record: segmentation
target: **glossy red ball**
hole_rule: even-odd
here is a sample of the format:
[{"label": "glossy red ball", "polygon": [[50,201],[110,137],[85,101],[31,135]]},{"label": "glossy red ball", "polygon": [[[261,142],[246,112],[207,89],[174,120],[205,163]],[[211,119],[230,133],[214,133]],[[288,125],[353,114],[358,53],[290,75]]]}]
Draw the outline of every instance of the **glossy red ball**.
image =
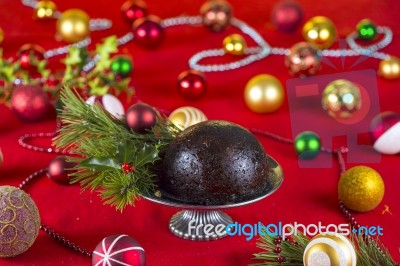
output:
[{"label": "glossy red ball", "polygon": [[123,16],[129,25],[132,25],[136,20],[147,16],[148,14],[147,4],[143,1],[139,0],[128,0],[122,5],[121,10]]},{"label": "glossy red ball", "polygon": [[297,2],[293,1],[281,1],[272,9],[271,19],[276,28],[280,31],[288,33],[294,32],[300,25],[302,21],[303,17],[303,12],[301,6]]},{"label": "glossy red ball", "polygon": [[127,111],[125,116],[127,125],[131,129],[135,132],[140,134],[145,133],[149,130],[156,124],[157,118],[157,114],[154,109],[154,108],[146,104],[140,103],[131,106]]},{"label": "glossy red ball", "polygon": [[160,23],[162,21],[157,17],[153,16],[149,16],[144,18],[138,19],[134,22],[133,27],[134,38],[138,44],[146,48],[153,48],[157,46],[161,43],[164,38],[164,30]]},{"label": "glossy red ball", "polygon": [[51,161],[48,167],[48,171],[47,176],[52,180],[60,184],[68,185],[69,184],[71,179],[69,175],[69,174],[73,173],[73,170],[69,170],[75,166],[75,164],[71,162],[67,162],[66,157],[62,156],[58,156],[60,157],[57,157]]},{"label": "glossy red ball", "polygon": [[204,76],[201,72],[194,70],[189,70],[182,72],[178,77],[178,92],[187,100],[195,100],[201,97],[206,93],[207,87],[206,80]]},{"label": "glossy red ball", "polygon": [[41,88],[34,86],[25,85],[17,87],[13,92],[11,99],[11,107],[16,116],[22,120],[28,122],[32,122],[40,120],[44,118],[47,114],[50,106],[48,97]]},{"label": "glossy red ball", "polygon": [[32,71],[37,69],[36,64],[41,61],[44,60],[44,56],[45,50],[40,46],[33,44],[24,44],[20,49],[17,55],[20,63],[20,67],[25,70],[29,70]]}]

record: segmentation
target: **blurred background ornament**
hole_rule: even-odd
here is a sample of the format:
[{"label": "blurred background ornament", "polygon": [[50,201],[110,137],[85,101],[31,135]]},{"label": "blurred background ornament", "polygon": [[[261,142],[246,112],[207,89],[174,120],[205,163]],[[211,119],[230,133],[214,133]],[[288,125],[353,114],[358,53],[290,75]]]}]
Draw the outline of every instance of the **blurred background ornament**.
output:
[{"label": "blurred background ornament", "polygon": [[92,259],[92,266],[105,265],[120,265],[141,266],[146,266],[145,252],[141,245],[135,240],[127,235],[114,235],[105,238],[98,244],[93,252]]},{"label": "blurred background ornament", "polygon": [[148,10],[147,5],[144,1],[140,0],[128,0],[123,3],[123,4],[121,8],[121,11],[124,18],[130,26],[134,23],[137,19],[145,17],[148,15]]},{"label": "blurred background ornament", "polygon": [[359,39],[366,41],[371,41],[375,39],[377,35],[377,27],[375,23],[368,19],[363,19],[357,24],[356,28],[358,35]]},{"label": "blurred background ornament", "polygon": [[271,75],[265,74],[261,74],[255,76],[248,81],[245,88],[244,93],[244,99],[247,106],[253,111],[257,113],[268,113],[276,111],[284,103],[285,97],[285,91],[281,83],[278,79]]},{"label": "blurred background ornament", "polygon": [[125,115],[127,126],[135,132],[141,134],[145,133],[153,127],[156,123],[157,119],[157,114],[153,107],[143,103],[138,103],[133,105],[127,110]]},{"label": "blurred background ornament", "polygon": [[387,79],[396,79],[400,78],[400,59],[394,56],[389,56],[391,57],[381,60],[381,61],[379,65],[378,72],[379,75]]},{"label": "blurred background ornament", "polygon": [[52,1],[44,0],[38,2],[35,8],[35,12],[34,17],[41,20],[46,19],[54,18],[55,13],[57,10],[56,4]]},{"label": "blurred background ornament", "polygon": [[90,35],[90,29],[89,24],[90,18],[87,13],[80,9],[70,9],[63,12],[60,17],[57,21],[57,33],[58,37],[66,42],[71,43],[81,41],[86,38]]},{"label": "blurred background ornament", "polygon": [[44,56],[45,50],[44,48],[38,45],[34,44],[24,44],[19,50],[17,54],[17,57],[19,61],[21,69],[28,70],[30,75],[34,75],[37,71],[37,67],[38,63],[44,60]]},{"label": "blurred background ornament", "polygon": [[273,8],[271,15],[271,20],[274,25],[279,31],[287,33],[291,33],[295,31],[300,25],[302,21],[303,17],[303,11],[301,7],[297,2],[284,0],[277,3]]},{"label": "blurred background ornament", "polygon": [[314,158],[320,153],[321,149],[321,142],[320,138],[316,133],[309,131],[304,131],[296,136],[294,143],[295,150],[298,155],[301,159],[312,159]]},{"label": "blurred background ornament", "polygon": [[346,118],[350,117],[361,108],[362,103],[360,91],[358,87],[350,81],[343,79],[339,79],[333,81],[326,86],[323,92],[322,101],[322,105],[323,109],[327,111],[330,116],[335,117],[342,118]]},{"label": "blurred background ornament", "polygon": [[188,106],[184,107],[181,107],[176,109],[169,115],[168,119],[176,126],[180,129],[183,130],[195,124],[208,120],[205,114],[200,110],[194,107]]},{"label": "blurred background ornament", "polygon": [[17,117],[26,122],[32,122],[40,120],[46,117],[50,109],[50,105],[48,97],[39,87],[27,85],[23,85],[15,88],[12,94],[11,99],[11,108]]},{"label": "blurred background ornament", "polygon": [[9,186],[0,186],[0,209],[2,210],[0,214],[0,228],[1,232],[0,239],[0,258],[14,257],[26,251],[31,247],[38,235],[40,224],[40,218],[37,206],[29,195],[23,191],[15,187]]},{"label": "blurred background ornament", "polygon": [[149,16],[140,18],[135,21],[132,26],[136,42],[140,45],[145,48],[154,48],[161,44],[164,38],[164,29],[161,25],[161,19],[155,16]]},{"label": "blurred background ornament", "polygon": [[285,58],[285,66],[289,68],[289,73],[295,76],[303,77],[306,76],[315,75],[321,67],[321,62],[320,57],[317,50],[311,45],[305,42],[301,42],[294,45],[290,50],[289,54]]},{"label": "blurred background ornament", "polygon": [[0,26],[0,43],[1,45],[4,39],[4,32],[2,28]]},{"label": "blurred background ornament", "polygon": [[226,53],[236,55],[243,55],[244,53],[244,51],[247,46],[245,39],[239,34],[233,34],[224,38],[223,43],[223,47]]},{"label": "blurred background ornament", "polygon": [[308,20],[303,27],[302,33],[305,40],[310,43],[314,45],[319,49],[324,49],[328,48],[335,42],[337,35],[335,27],[333,23],[329,18],[322,16],[317,16]]},{"label": "blurred background ornament", "polygon": [[326,233],[328,234],[320,234],[314,237],[308,244],[305,249],[303,257],[303,262],[305,266],[324,266],[328,265],[341,266],[356,266],[357,260],[357,256],[354,247],[348,238],[340,234]]},{"label": "blurred background ornament", "polygon": [[207,85],[205,76],[200,71],[192,70],[186,70],[179,74],[177,83],[178,85],[178,91],[179,93],[184,99],[189,100],[196,100],[202,97],[206,93],[207,89]]},{"label": "blurred background ornament", "polygon": [[201,6],[200,13],[203,20],[203,24],[211,30],[215,32],[219,32],[223,30],[228,26],[233,15],[232,12],[232,8],[229,3],[223,0],[209,0]]},{"label": "blurred background ornament", "polygon": [[128,77],[132,74],[133,70],[133,63],[131,59],[127,56],[123,55],[121,55],[113,57],[110,68],[113,73],[118,77],[124,78]]},{"label": "blurred background ornament", "polygon": [[360,212],[367,212],[373,210],[379,205],[383,198],[385,190],[384,182],[380,174],[370,167],[362,166],[355,166],[344,172],[340,178],[338,186],[338,190],[339,198],[345,206],[349,209]]},{"label": "blurred background ornament", "polygon": [[100,103],[103,108],[107,111],[113,116],[119,119],[123,117],[125,113],[124,107],[123,106],[119,99],[115,96],[110,94],[106,94],[102,96],[96,96],[94,95],[89,97],[86,101],[87,104],[92,105],[96,103]]},{"label": "blurred background ornament", "polygon": [[74,172],[70,169],[75,166],[75,163],[69,162],[68,162],[66,157],[62,156],[58,156],[51,161],[48,167],[48,169],[47,176],[53,181],[60,184],[66,185],[70,184],[71,179],[72,178],[68,175]]},{"label": "blurred background ornament", "polygon": [[370,133],[371,139],[373,143],[373,148],[377,151],[383,154],[395,154],[400,153],[400,115],[396,113],[392,112],[385,112],[377,115],[371,122],[370,129]]}]

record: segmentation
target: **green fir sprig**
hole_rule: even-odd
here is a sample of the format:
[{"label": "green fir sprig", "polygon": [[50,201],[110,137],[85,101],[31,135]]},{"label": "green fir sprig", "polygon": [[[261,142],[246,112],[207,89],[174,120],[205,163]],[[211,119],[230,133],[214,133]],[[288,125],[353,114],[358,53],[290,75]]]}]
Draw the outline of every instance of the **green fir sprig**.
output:
[{"label": "green fir sprig", "polygon": [[[64,107],[60,112],[60,117],[63,125],[54,141],[55,146],[69,151],[80,156],[70,159],[77,163],[72,182],[79,182],[84,190],[88,189],[99,191],[104,202],[122,211],[127,205],[134,205],[135,200],[141,195],[155,192],[157,180],[156,163],[168,145],[180,131],[179,129],[162,116],[158,114],[157,123],[152,130],[144,134],[139,134],[129,129],[124,120],[112,116],[98,104],[91,106],[86,104],[76,92],[66,87],[61,93],[61,97]],[[128,165],[134,169],[130,171],[124,171],[123,164]]]}]

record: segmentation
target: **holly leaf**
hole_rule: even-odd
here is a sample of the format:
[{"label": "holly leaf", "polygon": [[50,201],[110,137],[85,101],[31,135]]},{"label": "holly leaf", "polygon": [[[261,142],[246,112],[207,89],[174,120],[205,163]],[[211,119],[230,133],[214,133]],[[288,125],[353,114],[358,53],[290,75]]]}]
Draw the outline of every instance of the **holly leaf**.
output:
[{"label": "holly leaf", "polygon": [[118,47],[117,37],[115,35],[105,38],[103,43],[96,46],[96,52],[100,57],[101,58],[105,57],[107,58],[112,53],[117,52],[117,45]]},{"label": "holly leaf", "polygon": [[122,169],[120,164],[114,159],[110,158],[101,158],[91,157],[87,159],[86,159],[81,162],[80,161],[80,166],[83,167],[91,169],[96,172],[106,171],[113,170],[120,170]]},{"label": "holly leaf", "polygon": [[159,157],[158,155],[159,153],[158,145],[155,145],[153,146],[145,144],[142,149],[137,154],[134,164],[137,168],[142,166],[148,163],[155,163],[153,162],[160,158]]},{"label": "holly leaf", "polygon": [[80,48],[73,46],[71,46],[69,50],[69,52],[64,62],[67,66],[71,66],[76,65],[82,62],[82,60]]},{"label": "holly leaf", "polygon": [[122,164],[122,163],[127,162],[129,163],[132,162],[136,149],[134,144],[131,142],[126,141],[120,143],[117,148],[116,155],[117,161]]}]

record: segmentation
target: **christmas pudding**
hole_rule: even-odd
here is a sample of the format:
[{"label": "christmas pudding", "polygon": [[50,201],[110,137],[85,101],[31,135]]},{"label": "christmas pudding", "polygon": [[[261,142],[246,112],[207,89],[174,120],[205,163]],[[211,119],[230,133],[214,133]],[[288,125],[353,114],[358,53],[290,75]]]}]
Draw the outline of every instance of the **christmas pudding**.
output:
[{"label": "christmas pudding", "polygon": [[180,133],[168,147],[163,162],[163,173],[160,178],[160,188],[164,194],[175,199],[188,203],[202,205],[220,205],[240,202],[252,199],[263,191],[268,184],[268,168],[266,155],[263,148],[256,138],[246,129],[235,124],[223,121],[205,121],[192,126]]}]

